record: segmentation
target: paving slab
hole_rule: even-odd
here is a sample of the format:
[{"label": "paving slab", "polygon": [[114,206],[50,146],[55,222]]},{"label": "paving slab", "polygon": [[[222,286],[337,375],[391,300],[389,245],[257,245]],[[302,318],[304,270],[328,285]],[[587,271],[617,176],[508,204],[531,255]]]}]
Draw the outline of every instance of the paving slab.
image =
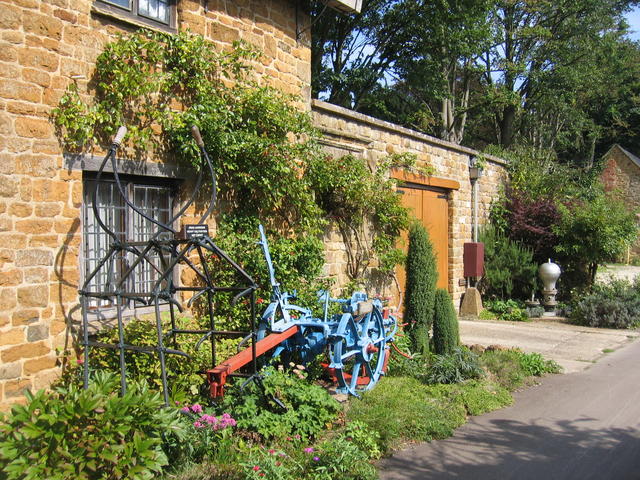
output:
[{"label": "paving slab", "polygon": [[585,369],[607,354],[618,349],[632,341],[640,337],[638,330],[629,330],[594,328],[578,326],[558,321],[545,320],[541,321],[521,322],[494,321],[464,318],[459,320],[461,342],[466,345],[478,344],[485,347],[496,344],[511,348],[519,348],[528,353],[540,353],[546,358],[554,360],[562,366],[565,373],[577,372]]}]

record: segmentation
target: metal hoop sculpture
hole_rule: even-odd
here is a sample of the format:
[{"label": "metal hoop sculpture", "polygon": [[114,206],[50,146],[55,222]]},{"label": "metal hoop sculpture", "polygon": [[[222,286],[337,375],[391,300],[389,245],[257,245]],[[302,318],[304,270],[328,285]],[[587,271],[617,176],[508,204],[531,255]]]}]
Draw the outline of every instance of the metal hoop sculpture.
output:
[{"label": "metal hoop sculpture", "polygon": [[[217,193],[215,171],[205,148],[199,130],[194,126],[191,133],[199,148],[201,163],[192,193],[184,205],[164,223],[147,214],[131,202],[126,193],[118,169],[117,152],[126,133],[126,127],[120,128],[98,170],[92,195],[92,209],[97,224],[110,240],[107,252],[87,275],[79,292],[82,306],[82,344],[84,348],[83,382],[86,389],[89,381],[89,357],[91,347],[118,350],[122,395],[127,391],[126,351],[157,355],[161,369],[161,380],[165,404],[169,404],[169,389],[166,364],[167,355],[190,356],[178,348],[177,336],[185,334],[200,335],[197,347],[209,340],[211,349],[212,365],[216,365],[216,338],[245,337],[245,342],[252,339],[252,354],[251,369],[254,375],[257,369],[256,358],[255,297],[256,283],[247,273],[213,242],[206,227],[180,232],[174,229],[174,223],[193,205],[201,190],[205,171],[209,173],[212,181],[208,207],[195,226],[204,226],[215,206]],[[123,241],[107,224],[101,216],[97,204],[98,190],[106,165],[110,164],[117,190],[127,208],[155,226],[155,230],[146,241]],[[157,342],[155,346],[130,345],[124,341],[124,315],[125,303],[130,301],[154,307]],[[227,331],[216,330],[214,312],[214,296],[218,293],[234,293],[233,305],[244,297],[250,297],[251,332]],[[89,334],[89,303],[91,299],[111,300],[116,308],[118,344],[110,344],[91,340]],[[186,306],[190,306],[198,298],[205,296],[205,306],[209,319],[208,328],[196,330],[176,328],[176,309],[182,313],[183,307],[177,295],[182,292],[194,292]],[[234,271],[241,280],[241,284],[229,287],[219,287],[213,284],[211,271],[206,260],[206,254],[217,256],[225,266]],[[158,275],[151,288],[145,291],[134,291],[128,288],[133,273],[140,265],[151,269]],[[196,286],[176,286],[173,281],[175,270],[180,264],[194,271],[200,283]],[[114,260],[124,254],[128,254],[133,259],[119,276],[111,267]],[[171,328],[165,332],[161,320],[161,301],[169,304],[170,322]],[[97,288],[92,287],[92,281],[106,269],[106,281]],[[189,257],[197,253],[198,263],[194,263]],[[169,348],[165,345],[170,338],[174,348]],[[159,265],[152,260],[159,257]]]}]

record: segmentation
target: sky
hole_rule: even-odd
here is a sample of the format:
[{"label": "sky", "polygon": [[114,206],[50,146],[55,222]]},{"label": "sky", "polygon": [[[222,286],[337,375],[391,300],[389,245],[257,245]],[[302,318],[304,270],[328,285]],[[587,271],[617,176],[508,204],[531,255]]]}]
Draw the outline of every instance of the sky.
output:
[{"label": "sky", "polygon": [[640,7],[636,7],[630,12],[625,16],[630,26],[631,31],[632,31],[630,36],[633,40],[640,41]]}]

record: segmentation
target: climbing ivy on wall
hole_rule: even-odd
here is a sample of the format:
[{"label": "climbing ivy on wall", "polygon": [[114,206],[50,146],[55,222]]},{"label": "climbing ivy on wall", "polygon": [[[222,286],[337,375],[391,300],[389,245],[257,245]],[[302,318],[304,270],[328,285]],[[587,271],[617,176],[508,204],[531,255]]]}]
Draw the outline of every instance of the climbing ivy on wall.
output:
[{"label": "climbing ivy on wall", "polygon": [[202,37],[185,32],[172,35],[142,31],[115,39],[98,57],[89,95],[83,95],[74,83],[70,86],[54,112],[54,120],[60,136],[70,150],[83,150],[108,145],[120,124],[128,127],[126,140],[130,152],[141,157],[150,150],[156,153],[177,155],[181,160],[195,164],[198,159],[197,149],[190,135],[190,127],[197,124],[215,166],[219,189],[221,230],[234,237],[224,244],[240,263],[252,264],[248,256],[259,256],[258,250],[250,243],[256,236],[256,224],[260,221],[271,231],[281,233],[272,242],[286,241],[286,248],[273,244],[274,251],[282,250],[305,258],[289,261],[287,277],[313,279],[319,275],[323,256],[322,243],[318,240],[330,223],[340,227],[373,224],[359,254],[367,260],[349,270],[353,280],[361,278],[374,258],[380,258],[379,267],[388,273],[402,257],[395,246],[399,233],[407,224],[407,211],[401,206],[388,175],[390,161],[380,162],[374,171],[361,159],[349,156],[330,160],[321,150],[309,114],[296,106],[299,99],[258,83],[249,62],[259,57],[259,52],[244,43],[236,43],[230,51],[218,52],[213,44]]}]

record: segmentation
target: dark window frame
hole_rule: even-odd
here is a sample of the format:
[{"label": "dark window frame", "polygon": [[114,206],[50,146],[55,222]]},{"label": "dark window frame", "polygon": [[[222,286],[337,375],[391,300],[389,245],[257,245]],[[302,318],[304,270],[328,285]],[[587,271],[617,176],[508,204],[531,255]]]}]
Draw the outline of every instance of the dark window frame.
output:
[{"label": "dark window frame", "polygon": [[176,9],[177,0],[166,0],[169,18],[165,21],[151,16],[144,15],[139,12],[139,8],[141,0],[128,0],[129,7],[119,5],[116,0],[95,0],[93,6],[96,12],[104,15],[111,16],[122,21],[136,23],[141,23],[150,27],[158,28],[174,33],[177,29],[177,7]]},{"label": "dark window frame", "polygon": [[[99,250],[107,245],[102,245],[107,239],[107,234],[100,231],[94,219],[89,220],[93,216],[91,204],[96,173],[85,171],[83,175],[82,232],[82,254],[80,259],[81,283],[92,272],[100,258],[107,251],[91,254],[91,250]],[[162,189],[168,197],[167,201],[168,207],[167,212],[168,218],[173,216],[178,200],[179,181],[174,179],[133,175],[120,175],[120,179],[129,199],[136,203],[135,192],[143,190],[148,191]],[[117,205],[100,204],[99,208],[110,208],[110,218],[117,219],[121,240],[130,241],[138,241],[140,232],[140,222],[147,222],[153,231],[158,228],[135,213],[120,200]],[[104,318],[109,318],[115,314],[115,305],[93,300],[90,311]],[[131,289],[135,290],[148,276],[148,272],[142,271],[134,274],[129,280]],[[104,173],[100,183],[109,184],[115,195],[120,195],[115,186],[115,180],[112,174]],[[145,310],[149,307],[141,307],[130,301],[125,308],[125,316],[135,315],[138,310]],[[121,272],[127,265],[128,259],[123,256],[114,260],[114,268]],[[91,236],[102,236],[92,243]],[[177,282],[177,275],[174,275],[173,281]],[[146,204],[145,209],[151,207]]]}]

